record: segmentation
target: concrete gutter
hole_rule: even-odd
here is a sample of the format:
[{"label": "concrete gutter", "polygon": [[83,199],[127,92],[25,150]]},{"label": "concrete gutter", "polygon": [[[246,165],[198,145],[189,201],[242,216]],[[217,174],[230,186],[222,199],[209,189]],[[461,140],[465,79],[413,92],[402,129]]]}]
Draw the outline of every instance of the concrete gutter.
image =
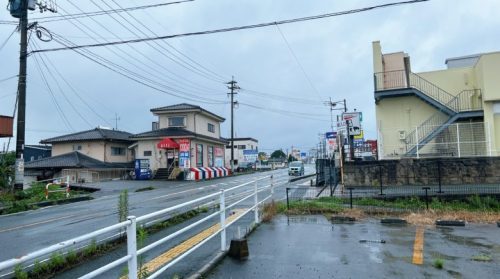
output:
[{"label": "concrete gutter", "polygon": [[307,178],[311,177],[316,176],[316,173],[312,173],[314,174],[303,175],[305,176],[300,176],[295,178],[291,178],[289,181],[289,182],[293,182]]}]

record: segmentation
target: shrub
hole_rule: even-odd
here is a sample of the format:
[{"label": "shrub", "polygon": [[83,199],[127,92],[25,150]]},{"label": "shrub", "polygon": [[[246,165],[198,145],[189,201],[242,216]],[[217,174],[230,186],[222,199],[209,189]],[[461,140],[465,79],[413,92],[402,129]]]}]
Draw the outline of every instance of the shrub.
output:
[{"label": "shrub", "polygon": [[444,260],[440,258],[436,259],[435,258],[434,264],[433,262],[434,267],[438,269],[442,269],[444,266]]}]

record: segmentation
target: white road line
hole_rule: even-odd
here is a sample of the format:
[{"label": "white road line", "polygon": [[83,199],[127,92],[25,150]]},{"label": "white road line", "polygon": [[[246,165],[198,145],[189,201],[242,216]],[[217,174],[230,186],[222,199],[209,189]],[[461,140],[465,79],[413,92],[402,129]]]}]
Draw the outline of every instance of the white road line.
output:
[{"label": "white road line", "polygon": [[10,228],[0,230],[0,233],[11,231],[19,229],[33,226],[37,225],[51,222],[69,218],[76,216],[78,216],[77,214],[73,214],[73,215],[64,216],[56,218],[46,220],[33,223]]}]

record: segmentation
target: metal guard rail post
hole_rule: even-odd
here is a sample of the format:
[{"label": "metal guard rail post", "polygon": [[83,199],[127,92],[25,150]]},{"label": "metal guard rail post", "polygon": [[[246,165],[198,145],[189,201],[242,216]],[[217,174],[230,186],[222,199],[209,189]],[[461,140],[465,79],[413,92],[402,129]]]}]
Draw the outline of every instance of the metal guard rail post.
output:
[{"label": "metal guard rail post", "polygon": [[[136,272],[129,272],[129,278],[133,279],[137,278],[137,256],[142,254],[189,230],[219,214],[221,217],[221,226],[216,232],[175,259],[151,275],[149,278],[155,278],[168,268],[182,259],[221,232],[221,249],[225,250],[225,239],[222,235],[226,228],[253,210],[255,213],[256,223],[258,223],[258,206],[263,203],[272,198],[272,194],[258,202],[258,194],[270,188],[273,189],[273,182],[269,185],[258,188],[257,182],[273,176],[265,176],[224,190],[219,193],[214,193],[174,206],[158,211],[138,217],[133,216],[129,216],[127,221],[121,222],[75,238],[61,242],[25,255],[20,257],[0,262],[0,271],[57,251],[93,238],[119,229],[126,228],[127,238],[127,255],[126,255],[79,278],[93,278],[122,264],[128,262],[128,271],[136,270]],[[201,219],[141,249],[137,250],[136,235],[136,223],[144,221],[168,213],[180,208],[195,204],[218,195],[220,196],[221,206],[220,210]],[[245,200],[252,197],[255,197],[254,205],[245,211],[239,216],[225,225],[225,211],[235,206]],[[226,197],[225,192],[233,191],[250,184],[254,182],[254,188],[249,195],[228,206],[225,206]]]}]

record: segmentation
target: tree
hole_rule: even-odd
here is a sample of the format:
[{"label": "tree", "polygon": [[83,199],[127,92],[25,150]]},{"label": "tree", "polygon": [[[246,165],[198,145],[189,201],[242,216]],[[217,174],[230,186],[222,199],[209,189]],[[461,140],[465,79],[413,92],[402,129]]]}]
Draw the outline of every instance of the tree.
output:
[{"label": "tree", "polygon": [[286,154],[281,150],[276,150],[271,154],[271,158],[281,159],[282,158],[286,158]]},{"label": "tree", "polygon": [[267,156],[268,157],[266,152],[259,152],[258,155],[258,159],[262,161],[267,160]]},{"label": "tree", "polygon": [[14,178],[15,153],[16,152],[10,152],[6,153],[0,154],[0,189],[9,190],[10,190],[11,184]]},{"label": "tree", "polygon": [[288,162],[297,161],[297,159],[293,156],[290,154],[288,158]]}]

